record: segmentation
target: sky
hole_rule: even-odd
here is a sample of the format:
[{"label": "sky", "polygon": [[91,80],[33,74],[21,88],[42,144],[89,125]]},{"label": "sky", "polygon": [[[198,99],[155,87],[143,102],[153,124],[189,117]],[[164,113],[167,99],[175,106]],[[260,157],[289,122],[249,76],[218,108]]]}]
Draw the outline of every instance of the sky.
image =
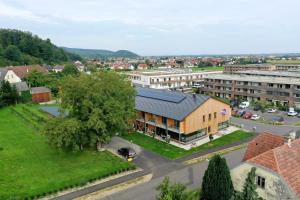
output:
[{"label": "sky", "polygon": [[156,55],[185,55],[218,54],[279,53],[300,53],[300,0],[175,0],[0,0],[0,27],[17,29],[31,32],[43,38],[50,38],[53,43],[60,46],[83,48],[115,50],[126,49],[145,56]]}]

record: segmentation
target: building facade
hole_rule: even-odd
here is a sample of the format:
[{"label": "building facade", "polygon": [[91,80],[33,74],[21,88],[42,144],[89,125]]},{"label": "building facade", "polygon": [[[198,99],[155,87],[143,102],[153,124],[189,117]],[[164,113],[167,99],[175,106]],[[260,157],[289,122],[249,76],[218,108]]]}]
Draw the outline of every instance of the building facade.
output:
[{"label": "building facade", "polygon": [[143,87],[158,89],[165,89],[178,88],[191,87],[196,84],[201,84],[201,83],[207,75],[214,74],[219,74],[223,72],[221,71],[205,72],[193,72],[181,70],[173,70],[167,71],[152,71],[136,72],[128,73],[128,77],[132,82],[132,84],[136,86]]},{"label": "building facade", "polygon": [[224,68],[224,72],[227,73],[232,73],[240,71],[250,70],[254,70],[258,71],[262,70],[263,71],[269,71],[276,70],[276,66],[271,64],[254,64],[240,65],[234,64],[236,65],[225,65]]},{"label": "building facade", "polygon": [[227,127],[231,114],[230,106],[215,99],[203,95],[189,94],[185,94],[177,92],[173,92],[162,90],[158,90],[146,88],[137,88],[136,104],[135,106],[137,114],[137,118],[135,124],[135,128],[139,131],[152,135],[159,135],[163,137],[170,136],[170,138],[176,141],[184,143],[190,142],[199,138],[205,137],[211,134],[216,134],[221,129]]},{"label": "building facade", "polygon": [[49,102],[51,99],[51,90],[45,87],[34,87],[32,88],[31,88],[30,92],[32,96],[32,102],[37,103],[45,102]]},{"label": "building facade", "polygon": [[232,74],[217,74],[219,75],[207,76],[204,81],[204,87],[200,89],[201,93],[206,94],[210,94],[220,98],[237,99],[242,99],[250,101],[259,101],[271,103],[279,103],[286,106],[293,106],[300,107],[300,79],[291,77],[273,77],[252,75]]}]

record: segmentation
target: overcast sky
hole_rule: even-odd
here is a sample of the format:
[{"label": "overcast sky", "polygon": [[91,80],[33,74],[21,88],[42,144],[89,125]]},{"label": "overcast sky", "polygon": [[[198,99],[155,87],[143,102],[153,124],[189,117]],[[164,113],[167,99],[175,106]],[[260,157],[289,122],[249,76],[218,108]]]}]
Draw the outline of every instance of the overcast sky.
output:
[{"label": "overcast sky", "polygon": [[143,55],[215,54],[250,53],[273,53],[300,52],[300,0],[177,0],[0,0],[0,28],[13,28],[32,32],[43,38],[50,38],[54,44],[61,46],[84,48],[106,49],[110,50],[127,49]]}]

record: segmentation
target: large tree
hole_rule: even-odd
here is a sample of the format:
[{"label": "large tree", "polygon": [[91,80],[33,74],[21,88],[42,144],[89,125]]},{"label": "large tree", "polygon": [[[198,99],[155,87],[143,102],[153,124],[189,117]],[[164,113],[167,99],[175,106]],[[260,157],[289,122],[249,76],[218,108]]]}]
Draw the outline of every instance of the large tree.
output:
[{"label": "large tree", "polygon": [[202,184],[201,198],[199,199],[206,200],[228,200],[232,197],[234,189],[232,183],[229,169],[227,165],[226,160],[225,158],[220,157],[220,155],[216,155],[212,157],[212,158],[209,162],[208,168],[205,172]]},{"label": "large tree", "polygon": [[45,86],[47,82],[47,80],[45,79],[47,79],[46,75],[45,75],[42,73],[36,70],[32,70],[34,71],[31,71],[25,79],[26,79],[27,84],[31,87],[36,87]]},{"label": "large tree", "polygon": [[65,65],[63,71],[62,70],[63,75],[68,76],[66,75],[76,76],[80,74],[79,70],[77,68],[74,64],[69,63]]},{"label": "large tree", "polygon": [[[80,124],[80,131],[85,135],[79,137],[80,142],[75,142],[81,145],[81,149],[88,147],[96,148],[101,146],[103,143],[108,142],[111,136],[117,133],[121,134],[127,131],[130,127],[135,113],[134,109],[135,97],[135,90],[131,86],[129,81],[124,77],[113,72],[102,72],[99,74],[90,75],[82,74],[78,77],[69,76],[63,81],[61,89],[62,108],[68,110],[68,116],[49,125],[46,132],[50,142],[60,140],[62,145],[59,148],[70,148],[70,145],[66,146],[64,139],[66,138],[59,136],[65,134],[69,135],[74,139],[73,135],[77,135],[73,132],[67,133],[69,130],[65,128],[59,128],[61,121],[69,119],[77,120]],[[55,129],[56,134],[50,134]]]},{"label": "large tree", "polygon": [[19,96],[17,92],[17,90],[15,86],[11,86],[9,82],[7,81],[2,81],[0,84],[0,107],[2,107],[10,105],[16,104]]}]

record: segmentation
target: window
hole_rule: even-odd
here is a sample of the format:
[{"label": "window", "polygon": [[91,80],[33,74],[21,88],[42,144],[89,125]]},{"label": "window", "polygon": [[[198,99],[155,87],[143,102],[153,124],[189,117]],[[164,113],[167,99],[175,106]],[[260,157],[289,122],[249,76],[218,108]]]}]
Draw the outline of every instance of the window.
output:
[{"label": "window", "polygon": [[208,119],[210,122],[211,118],[211,114],[209,114]]},{"label": "window", "polygon": [[217,113],[215,111],[214,113],[214,119],[218,118],[217,117]]},{"label": "window", "polygon": [[167,123],[167,118],[166,117],[162,117],[162,124],[166,125]]},{"label": "window", "polygon": [[205,122],[206,118],[204,114],[203,117],[203,122]]},{"label": "window", "polygon": [[208,129],[208,133],[212,132],[211,131],[211,127],[209,125]]},{"label": "window", "polygon": [[174,120],[175,122],[174,126],[175,124],[175,128],[179,129],[180,125],[180,121],[176,120]]},{"label": "window", "polygon": [[263,190],[265,187],[265,178],[261,177],[262,176],[257,176],[257,186],[261,187]]}]

